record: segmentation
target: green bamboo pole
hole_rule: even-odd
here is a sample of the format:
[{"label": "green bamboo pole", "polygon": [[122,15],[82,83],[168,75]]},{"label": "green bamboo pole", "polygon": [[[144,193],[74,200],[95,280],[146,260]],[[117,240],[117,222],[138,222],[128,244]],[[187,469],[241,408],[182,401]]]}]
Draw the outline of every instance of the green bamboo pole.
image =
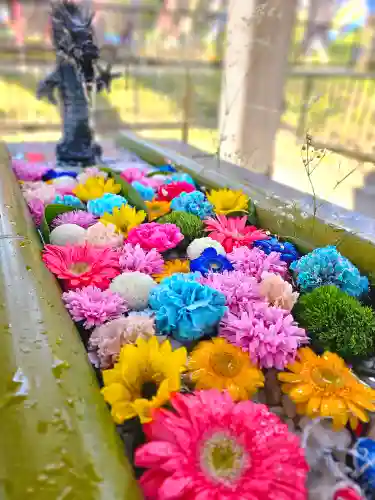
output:
[{"label": "green bamboo pole", "polygon": [[75,327],[63,306],[59,287],[41,261],[39,241],[16,180],[9,166],[9,158],[5,145],[0,145],[0,368],[0,500],[138,500],[142,498],[107,409],[97,386],[96,380]]}]

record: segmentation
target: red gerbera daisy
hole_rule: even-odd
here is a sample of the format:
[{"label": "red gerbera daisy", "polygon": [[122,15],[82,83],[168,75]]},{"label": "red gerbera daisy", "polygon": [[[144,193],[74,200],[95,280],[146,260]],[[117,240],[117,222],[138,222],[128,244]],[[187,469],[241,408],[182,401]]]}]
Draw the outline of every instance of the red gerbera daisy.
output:
[{"label": "red gerbera daisy", "polygon": [[120,273],[119,259],[118,254],[111,249],[107,248],[94,248],[86,244],[82,246],[66,246],[46,245],[43,254],[43,260],[47,268],[60,279],[62,280],[66,289],[72,290],[92,285],[104,290],[108,288],[110,281]]},{"label": "red gerbera daisy", "polygon": [[197,189],[191,184],[187,182],[182,181],[180,182],[173,182],[169,184],[165,184],[159,187],[157,193],[157,201],[170,201],[181,194],[183,192],[189,193]]},{"label": "red gerbera daisy", "polygon": [[210,233],[209,237],[221,243],[227,253],[231,252],[234,248],[242,247],[240,246],[252,247],[254,241],[268,239],[269,237],[264,230],[258,229],[254,226],[246,226],[247,217],[227,217],[224,215],[217,215],[216,218],[209,218],[204,221],[206,227],[206,231]]}]

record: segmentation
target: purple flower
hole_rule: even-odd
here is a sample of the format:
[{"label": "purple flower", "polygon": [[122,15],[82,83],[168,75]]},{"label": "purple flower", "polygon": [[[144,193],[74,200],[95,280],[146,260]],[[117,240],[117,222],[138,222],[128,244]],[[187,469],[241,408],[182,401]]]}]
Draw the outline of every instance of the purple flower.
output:
[{"label": "purple flower", "polygon": [[160,253],[155,249],[145,250],[138,244],[134,245],[127,242],[123,247],[119,259],[120,266],[123,272],[138,271],[149,275],[162,273],[164,266],[164,261]]},{"label": "purple flower", "polygon": [[274,368],[282,370],[290,363],[294,361],[296,356],[297,350],[302,344],[308,343],[308,338],[304,329],[298,327],[292,316],[288,311],[274,307],[271,307],[261,302],[250,304],[237,316],[230,313],[223,318],[220,330],[220,335],[224,337],[231,343],[248,352],[252,361],[258,364],[263,368]]},{"label": "purple flower", "polygon": [[245,310],[247,305],[256,302],[265,302],[265,300],[260,293],[260,287],[257,281],[257,279],[244,273],[241,271],[235,271],[231,272],[225,271],[221,274],[215,273],[211,273],[204,277],[200,278],[199,281],[201,284],[206,285],[224,294],[226,298],[226,305],[231,313],[237,315],[241,313],[241,311]]},{"label": "purple flower", "polygon": [[84,328],[89,329],[95,326],[99,326],[106,322],[117,318],[127,311],[126,303],[120,295],[109,290],[101,290],[94,286],[88,286],[79,290],[63,293],[62,298],[73,320],[77,322],[84,321]]},{"label": "purple flower", "polygon": [[231,253],[227,254],[227,257],[233,265],[234,269],[256,277],[259,282],[263,272],[266,271],[271,273],[278,274],[284,278],[287,276],[288,271],[286,262],[280,259],[280,254],[272,251],[268,256],[262,250],[255,248],[240,247],[234,249]]},{"label": "purple flower", "polygon": [[68,224],[74,224],[86,229],[96,223],[98,219],[94,215],[83,210],[73,210],[75,211],[66,212],[61,214],[54,219],[53,220],[51,226],[53,227],[57,227],[61,225]]},{"label": "purple flower", "polygon": [[39,163],[30,163],[24,160],[18,159],[19,160],[14,159],[12,162],[12,167],[15,174],[18,179],[22,181],[37,181],[41,180],[43,176],[49,169],[47,165]]},{"label": "purple flower", "polygon": [[45,207],[43,201],[37,198],[35,198],[28,201],[28,207],[31,214],[33,220],[36,226],[40,226],[44,212]]}]

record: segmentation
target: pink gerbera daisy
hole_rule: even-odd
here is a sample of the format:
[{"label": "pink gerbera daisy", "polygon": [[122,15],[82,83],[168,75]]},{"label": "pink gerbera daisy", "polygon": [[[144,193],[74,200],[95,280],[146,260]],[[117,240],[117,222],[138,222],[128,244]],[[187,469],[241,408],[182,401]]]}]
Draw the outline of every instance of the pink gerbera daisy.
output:
[{"label": "pink gerbera daisy", "polygon": [[240,247],[234,249],[227,257],[232,264],[235,270],[240,271],[255,277],[260,281],[264,272],[267,272],[279,275],[285,279],[288,274],[288,270],[287,263],[280,259],[280,254],[276,252],[272,252],[268,255],[260,249],[255,247],[251,249],[246,247]]},{"label": "pink gerbera daisy", "polygon": [[161,273],[164,267],[164,261],[160,253],[154,248],[150,250],[144,250],[139,244],[133,245],[127,242],[123,247],[120,254],[119,261],[122,272],[133,271],[138,271],[150,275]]},{"label": "pink gerbera daisy", "polygon": [[308,338],[304,329],[299,328],[290,312],[261,302],[254,302],[245,306],[238,316],[228,313],[222,320],[220,331],[220,335],[224,337],[231,343],[248,352],[253,363],[258,364],[263,368],[275,368],[282,370],[290,363],[295,360],[297,349],[302,345],[308,343]]},{"label": "pink gerbera daisy", "polygon": [[127,311],[127,308],[124,300],[120,295],[109,290],[102,290],[94,286],[89,286],[79,290],[63,293],[62,297],[66,307],[70,313],[73,320],[77,322],[84,321],[84,326],[87,330],[93,327],[102,325],[106,322],[117,318]]},{"label": "pink gerbera daisy", "polygon": [[264,230],[258,229],[254,226],[247,226],[247,216],[241,217],[227,217],[224,215],[217,215],[216,218],[207,218],[204,222],[206,226],[206,231],[210,233],[209,237],[221,243],[226,252],[230,252],[235,248],[242,246],[251,247],[254,241],[268,239],[269,237]]},{"label": "pink gerbera daisy", "polygon": [[308,467],[298,437],[288,431],[288,427],[264,405],[250,401],[234,402],[227,393],[221,393],[215,390],[209,390],[187,395],[177,393],[170,399],[175,412],[162,409],[155,410],[152,422],[143,426],[149,442],[137,449],[135,459],[136,465],[148,469],[140,480],[146,500],[307,500],[306,481]]},{"label": "pink gerbera daisy", "polygon": [[143,249],[148,250],[156,249],[159,252],[163,252],[167,250],[175,248],[184,238],[184,237],[179,228],[174,224],[167,223],[163,224],[152,222],[143,224],[134,228],[129,231],[127,241],[134,245],[139,244]]},{"label": "pink gerbera daisy", "polygon": [[47,268],[61,280],[62,280],[66,289],[70,290],[80,288],[91,285],[95,286],[103,290],[109,287],[110,281],[120,274],[120,270],[118,260],[118,254],[114,251],[107,248],[104,249],[94,248],[86,244],[82,246],[64,246],[46,245],[43,254],[43,260]]}]

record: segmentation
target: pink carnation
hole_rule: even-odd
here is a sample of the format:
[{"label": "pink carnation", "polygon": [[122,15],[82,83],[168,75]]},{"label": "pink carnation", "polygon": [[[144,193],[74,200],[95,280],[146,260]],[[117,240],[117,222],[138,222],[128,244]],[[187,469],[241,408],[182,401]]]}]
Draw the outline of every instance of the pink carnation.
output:
[{"label": "pink carnation", "polygon": [[74,224],[79,226],[85,229],[93,225],[98,221],[97,217],[90,213],[83,210],[73,210],[75,211],[66,212],[61,214],[54,219],[53,220],[51,226],[54,228],[66,224]]},{"label": "pink carnation", "polygon": [[139,244],[143,249],[148,250],[155,249],[160,252],[175,248],[184,238],[184,237],[179,228],[174,224],[161,224],[152,222],[150,223],[145,223],[130,230],[128,234],[128,242],[134,245]]},{"label": "pink carnation", "polygon": [[28,207],[31,214],[33,220],[36,226],[40,226],[44,213],[45,206],[42,200],[41,200],[37,198],[33,198],[35,199],[31,199],[28,203]]},{"label": "pink carnation", "polygon": [[241,271],[225,271],[222,273],[211,273],[206,277],[199,278],[200,283],[208,286],[224,294],[226,298],[226,304],[228,307],[230,312],[237,315],[250,303],[261,301],[265,302],[265,300],[260,294],[259,285],[255,277],[247,275]]},{"label": "pink carnation", "polygon": [[147,339],[155,334],[154,323],[154,319],[149,317],[133,315],[128,317],[121,317],[96,328],[93,332],[89,341],[90,349],[95,349],[102,369],[106,369],[111,368],[118,357],[122,346],[126,344],[134,344],[139,337]]},{"label": "pink carnation", "polygon": [[31,163],[27,161],[23,160],[12,160],[12,166],[13,170],[17,178],[22,181],[38,181],[42,179],[42,178],[50,168],[46,164],[40,163]]},{"label": "pink carnation", "polygon": [[119,259],[120,266],[123,272],[132,271],[138,271],[149,275],[161,273],[164,267],[164,261],[160,253],[154,248],[148,251],[143,249],[139,244],[133,245],[127,242],[123,247]]},{"label": "pink carnation", "polygon": [[40,183],[42,185],[35,187],[34,185],[32,188],[24,187],[22,189],[24,197],[28,203],[32,200],[37,198],[46,204],[50,204],[55,198],[57,194],[56,188],[52,184]]},{"label": "pink carnation", "polygon": [[77,322],[84,321],[84,327],[87,329],[101,325],[107,321],[117,318],[127,310],[125,302],[121,296],[109,290],[101,290],[94,286],[89,286],[79,290],[63,293],[62,298],[73,320]]},{"label": "pink carnation", "polygon": [[275,368],[282,370],[290,363],[295,360],[297,349],[303,344],[308,343],[308,338],[304,329],[298,327],[289,311],[269,306],[261,302],[249,304],[238,317],[230,313],[223,319],[220,330],[220,335],[224,337],[231,343],[239,347],[248,352],[252,361],[258,364],[263,368]]},{"label": "pink carnation", "polygon": [[258,248],[254,248],[250,249],[246,247],[240,247],[234,249],[231,253],[227,254],[227,257],[233,265],[234,269],[256,277],[259,282],[261,279],[262,273],[266,271],[271,273],[278,274],[284,278],[288,275],[287,263],[280,259],[280,254],[276,252],[272,252],[268,255]]},{"label": "pink carnation", "polygon": [[123,235],[118,233],[115,225],[111,224],[104,224],[98,221],[97,223],[89,227],[86,232],[86,240],[91,247],[104,248],[118,248],[122,246],[124,238]]},{"label": "pink carnation", "polygon": [[299,297],[299,293],[293,291],[292,285],[286,281],[281,276],[272,273],[264,272],[262,275],[262,280],[259,287],[260,293],[271,305],[290,311],[292,310]]},{"label": "pink carnation", "polygon": [[87,167],[89,168],[85,168],[83,172],[78,175],[77,178],[78,183],[83,184],[85,184],[88,179],[92,177],[101,177],[105,179],[108,177],[108,173],[101,170],[97,167]]}]

